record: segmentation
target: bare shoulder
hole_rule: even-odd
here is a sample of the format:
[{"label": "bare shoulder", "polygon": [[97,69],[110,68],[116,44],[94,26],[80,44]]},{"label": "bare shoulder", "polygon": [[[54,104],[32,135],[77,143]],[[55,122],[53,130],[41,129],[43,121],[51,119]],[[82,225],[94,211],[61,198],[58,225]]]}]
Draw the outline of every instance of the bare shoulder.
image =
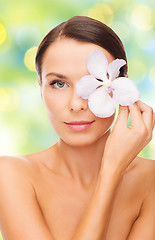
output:
[{"label": "bare shoulder", "polygon": [[25,156],[24,155],[22,156],[0,156],[0,165],[3,166],[10,166],[8,165],[17,166],[22,165],[28,163],[28,162]]},{"label": "bare shoulder", "polygon": [[146,158],[138,157],[137,157],[135,161],[135,172],[137,175],[139,179],[140,184],[145,188],[146,192],[146,194],[149,194],[150,191],[154,191],[155,193],[155,160]]},{"label": "bare shoulder", "polygon": [[48,159],[50,159],[51,162],[51,156],[53,156],[53,152],[54,147],[53,146],[51,147],[46,149],[39,152],[31,153],[26,155],[8,156],[0,156],[0,175],[3,176],[1,175],[9,176],[10,174],[16,176],[24,178],[24,177],[33,179],[37,177],[38,177],[38,175],[42,170],[42,169],[46,162],[48,163]]},{"label": "bare shoulder", "polygon": [[[33,162],[28,160],[26,157],[22,156],[0,156],[0,191],[7,191],[4,189],[10,186],[14,187],[14,194],[17,190],[17,187],[21,188],[22,193],[24,190],[25,189],[20,186],[27,186],[31,189],[33,190],[32,176],[33,172]],[[34,194],[34,191],[32,191],[30,192]]]},{"label": "bare shoulder", "polygon": [[12,169],[19,172],[25,173],[25,174],[29,172],[30,173],[31,171],[31,174],[34,170],[37,171],[37,167],[39,171],[39,165],[42,161],[43,159],[47,158],[47,153],[48,155],[49,151],[50,148],[47,149],[43,150],[39,152],[32,153],[24,155],[10,156],[0,156],[0,169],[6,170],[8,171]]},{"label": "bare shoulder", "polygon": [[31,161],[27,158],[24,156],[0,156],[0,174],[7,174],[7,176],[8,176],[13,173],[18,175],[18,176],[22,175],[21,176],[27,175],[27,176],[32,172],[33,166],[33,161]]},{"label": "bare shoulder", "polygon": [[[0,200],[0,228],[4,239],[10,239],[14,240],[20,239],[24,240],[29,239],[33,239],[44,240],[51,239],[49,231],[44,220],[37,201],[36,194],[33,184],[32,178],[32,174],[35,174],[34,168],[36,168],[34,161],[29,160],[28,157],[22,156],[0,156],[0,195],[3,196]],[[15,228],[18,231],[14,231]]]},{"label": "bare shoulder", "polygon": [[148,174],[150,174],[150,178],[151,176],[154,177],[155,177],[155,160],[146,158],[138,157],[137,156],[135,163],[136,161],[137,166],[139,170],[143,171],[143,173]]},{"label": "bare shoulder", "polygon": [[132,163],[126,174],[124,178],[124,184],[125,182],[124,188],[128,187],[129,191],[130,189],[130,195],[132,196],[131,192],[132,193],[133,193],[134,198],[140,199],[141,204],[147,195],[151,194],[151,192],[155,192],[155,161],[150,159],[144,158],[137,156]]},{"label": "bare shoulder", "polygon": [[39,172],[39,168],[35,161],[34,161],[32,157],[27,157],[30,155],[22,155],[20,156],[0,156],[0,191],[3,191],[6,186],[10,186],[14,187],[14,192],[19,191],[16,189],[21,189],[21,192],[24,192],[27,186],[30,189],[29,194],[35,196],[35,192],[34,181],[35,177],[37,176]]}]

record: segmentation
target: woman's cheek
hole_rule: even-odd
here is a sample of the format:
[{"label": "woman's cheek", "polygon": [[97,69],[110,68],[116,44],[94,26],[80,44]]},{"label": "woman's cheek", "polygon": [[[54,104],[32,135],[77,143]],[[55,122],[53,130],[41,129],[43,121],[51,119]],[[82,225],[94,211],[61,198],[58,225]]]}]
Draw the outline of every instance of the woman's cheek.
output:
[{"label": "woman's cheek", "polygon": [[66,101],[65,101],[66,99],[63,93],[62,92],[60,93],[61,90],[52,90],[48,88],[47,87],[44,91],[43,95],[44,97],[44,103],[46,108],[48,112],[55,114],[58,114],[59,111],[64,110],[64,108],[66,105]]}]

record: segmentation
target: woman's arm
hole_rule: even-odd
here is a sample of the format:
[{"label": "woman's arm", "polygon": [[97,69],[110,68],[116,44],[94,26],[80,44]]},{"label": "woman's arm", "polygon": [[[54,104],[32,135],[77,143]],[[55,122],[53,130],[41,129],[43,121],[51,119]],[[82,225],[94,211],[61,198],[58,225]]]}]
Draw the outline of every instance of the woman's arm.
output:
[{"label": "woman's arm", "polygon": [[[112,132],[108,138],[105,149],[100,172],[96,188],[90,203],[82,220],[80,223],[77,231],[71,240],[106,240],[106,233],[111,214],[112,207],[114,200],[115,195],[121,179],[127,168],[137,155],[152,138],[152,132],[154,125],[153,114],[153,110],[148,106],[140,101],[129,107],[120,107],[118,117]],[[133,126],[127,127],[127,123],[130,110],[132,125]]]},{"label": "woman's arm", "polygon": [[108,225],[110,218],[115,195],[118,186],[121,179],[119,174],[109,174],[105,172],[98,177],[98,181],[93,195],[88,207],[82,220],[80,223],[78,228],[75,234],[72,239],[73,240],[87,240],[85,239],[94,240],[104,240],[105,238]]}]

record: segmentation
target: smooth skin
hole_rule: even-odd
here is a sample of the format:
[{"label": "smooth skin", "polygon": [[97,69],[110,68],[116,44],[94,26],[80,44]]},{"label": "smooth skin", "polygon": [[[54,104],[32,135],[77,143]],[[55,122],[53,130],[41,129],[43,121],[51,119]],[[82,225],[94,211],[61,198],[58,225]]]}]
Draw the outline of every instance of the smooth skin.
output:
[{"label": "smooth skin", "polygon": [[[103,51],[109,63],[114,59],[106,50],[94,44],[82,43],[69,39],[64,38],[57,41],[48,48],[43,59],[42,72],[42,85],[39,80],[41,96],[45,105],[50,123],[60,137],[57,143],[43,151],[27,155],[10,157],[6,156],[0,157],[0,204],[0,225],[4,240],[62,240],[140,240],[155,240],[155,161],[138,157],[137,154],[151,141],[154,124],[153,109],[140,100],[128,107],[119,106],[119,113],[111,132],[111,126],[115,118],[115,114],[108,118],[98,118],[88,108],[88,100],[77,97],[75,93],[76,83],[80,78],[88,73],[86,63],[88,56],[92,50],[99,49]],[[90,128],[82,132],[75,132],[69,129],[64,122],[76,121],[82,120],[95,121]],[[127,127],[129,113],[132,121],[131,126]],[[59,84],[50,85],[53,80],[60,80]],[[65,76],[56,76],[50,73],[54,72]]]}]

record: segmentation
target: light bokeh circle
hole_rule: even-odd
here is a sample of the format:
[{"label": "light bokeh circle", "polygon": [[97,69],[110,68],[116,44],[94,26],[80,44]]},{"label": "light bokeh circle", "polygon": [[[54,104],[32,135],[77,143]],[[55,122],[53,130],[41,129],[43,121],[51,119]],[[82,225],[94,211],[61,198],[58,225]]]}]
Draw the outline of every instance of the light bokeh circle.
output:
[{"label": "light bokeh circle", "polygon": [[7,35],[7,33],[6,29],[4,25],[0,23],[0,45],[4,43],[6,39]]},{"label": "light bokeh circle", "polygon": [[35,58],[37,50],[37,47],[33,47],[29,49],[25,54],[24,58],[24,62],[26,66],[29,70],[34,72],[36,71],[35,64]]}]

